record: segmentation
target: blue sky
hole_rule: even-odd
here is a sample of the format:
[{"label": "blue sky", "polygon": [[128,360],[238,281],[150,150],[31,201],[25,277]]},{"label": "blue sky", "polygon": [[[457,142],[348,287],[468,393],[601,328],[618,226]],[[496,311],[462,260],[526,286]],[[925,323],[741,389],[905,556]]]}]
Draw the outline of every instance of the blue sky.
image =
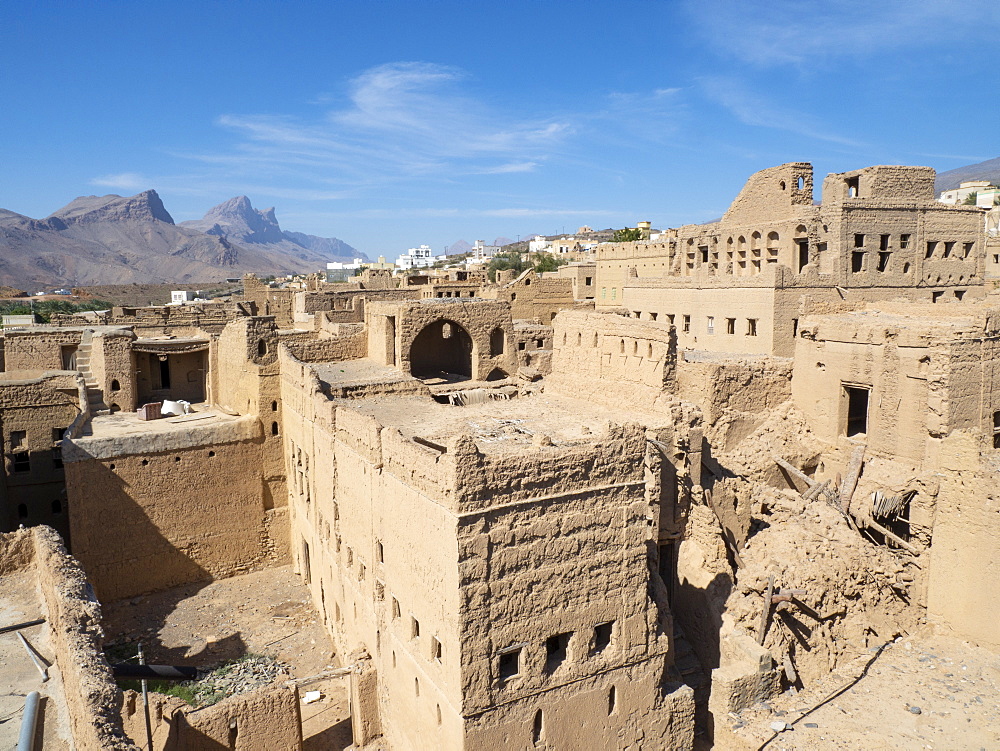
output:
[{"label": "blue sky", "polygon": [[283,228],[343,239],[374,257],[426,242],[438,251],[455,241],[628,225],[646,219],[661,227],[717,218],[753,171],[789,161],[812,161],[818,176],[874,164],[922,164],[943,170],[999,156],[995,63],[1000,46],[1000,2],[993,0],[937,1],[680,0],[676,2],[440,2],[432,0],[345,2],[8,2],[0,33],[0,207],[42,217],[80,195],[131,194],[154,187],[177,221],[200,217],[210,206],[243,193],[258,207],[274,205]]}]

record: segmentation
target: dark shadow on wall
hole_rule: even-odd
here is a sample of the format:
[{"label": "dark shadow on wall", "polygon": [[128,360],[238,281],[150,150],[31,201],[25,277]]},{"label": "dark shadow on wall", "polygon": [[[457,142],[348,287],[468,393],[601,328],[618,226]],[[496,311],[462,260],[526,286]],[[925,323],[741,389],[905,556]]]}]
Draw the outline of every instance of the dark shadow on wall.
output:
[{"label": "dark shadow on wall", "polygon": [[[73,555],[80,561],[101,602],[109,602],[195,582],[209,582],[213,576],[193,559],[186,548],[178,546],[168,538],[150,516],[152,512],[166,517],[167,513],[151,500],[145,507],[134,498],[126,479],[111,469],[116,465],[90,460],[76,463],[81,466],[67,465],[67,488],[70,499],[70,527],[74,543]],[[170,462],[174,455],[150,454],[141,462]],[[164,494],[183,492],[183,488],[162,487]],[[197,543],[193,535],[187,549],[195,549]],[[195,530],[177,530],[179,538]],[[198,498],[187,498],[185,502],[197,504]]]},{"label": "dark shadow on wall", "polygon": [[412,342],[409,355],[411,374],[418,378],[436,375],[442,372],[472,377],[472,359],[473,343],[470,335],[460,324],[444,319],[440,319],[424,327]]}]

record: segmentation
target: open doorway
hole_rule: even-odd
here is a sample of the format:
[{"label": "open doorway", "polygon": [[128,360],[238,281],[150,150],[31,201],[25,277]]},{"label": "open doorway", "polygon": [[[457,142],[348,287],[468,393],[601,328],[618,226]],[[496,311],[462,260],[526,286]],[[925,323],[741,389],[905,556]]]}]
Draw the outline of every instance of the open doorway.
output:
[{"label": "open doorway", "polygon": [[846,405],[846,412],[845,433],[848,437],[867,434],[868,430],[868,419],[870,388],[861,386],[850,386],[844,385]]},{"label": "open doorway", "polygon": [[441,319],[426,326],[414,339],[410,348],[410,370],[412,375],[418,378],[436,376],[443,373],[472,378],[472,358],[473,344],[471,336],[462,326],[452,321]]}]

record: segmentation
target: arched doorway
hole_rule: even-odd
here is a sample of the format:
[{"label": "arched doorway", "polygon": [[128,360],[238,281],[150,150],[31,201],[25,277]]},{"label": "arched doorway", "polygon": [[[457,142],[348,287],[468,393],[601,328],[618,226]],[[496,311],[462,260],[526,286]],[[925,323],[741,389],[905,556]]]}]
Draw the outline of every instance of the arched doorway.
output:
[{"label": "arched doorway", "polygon": [[426,326],[414,339],[410,348],[410,371],[412,375],[419,378],[437,375],[443,372],[472,378],[472,357],[473,343],[470,335],[462,326],[452,321],[441,319]]}]

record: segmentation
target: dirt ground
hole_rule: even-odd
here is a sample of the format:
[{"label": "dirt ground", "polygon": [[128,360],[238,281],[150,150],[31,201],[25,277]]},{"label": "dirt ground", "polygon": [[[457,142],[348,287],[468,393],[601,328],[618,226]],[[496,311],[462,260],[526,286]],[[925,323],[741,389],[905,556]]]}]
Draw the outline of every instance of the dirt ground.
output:
[{"label": "dirt ground", "polygon": [[[342,665],[300,579],[288,565],[208,583],[199,583],[105,605],[103,611],[108,644],[133,645],[141,640],[149,662],[210,667],[248,653],[270,656],[285,664],[290,678],[304,678]],[[303,698],[307,691],[321,691],[321,700],[301,706],[305,751],[339,751],[351,744],[347,677],[299,685]]]},{"label": "dirt ground", "polygon": [[[722,720],[753,747],[774,751],[828,749],[932,749],[997,751],[1000,747],[1000,654],[934,634],[925,629],[909,637],[902,637],[877,655],[875,651],[843,667],[809,690],[794,694],[784,694],[762,705]],[[775,722],[789,723],[793,728],[775,734],[770,725]],[[813,711],[808,711],[825,699],[829,700]]]},{"label": "dirt ground", "polygon": [[[44,681],[17,636],[17,632],[0,633],[0,749],[14,749],[17,745],[25,700],[29,692],[38,691],[42,697],[35,748],[41,751],[60,751],[70,748],[67,711],[64,704],[62,683],[49,640],[49,624],[42,624],[24,629],[20,632],[47,662],[53,663],[48,669],[49,679]],[[0,626],[7,626],[44,617],[42,597],[33,570],[21,570],[0,576]]]}]

